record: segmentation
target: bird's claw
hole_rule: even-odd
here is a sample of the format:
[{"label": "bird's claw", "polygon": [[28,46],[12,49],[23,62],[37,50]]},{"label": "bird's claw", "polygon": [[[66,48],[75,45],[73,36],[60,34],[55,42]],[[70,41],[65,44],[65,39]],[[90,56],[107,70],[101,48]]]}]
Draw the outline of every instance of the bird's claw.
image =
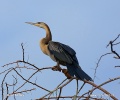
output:
[{"label": "bird's claw", "polygon": [[66,79],[71,79],[73,77],[69,75],[71,74],[69,74],[67,69],[63,69],[59,66],[55,65],[57,66],[53,66],[52,69],[53,71],[57,71],[61,72],[61,69],[63,74],[64,72],[64,75],[68,78]]},{"label": "bird's claw", "polygon": [[61,70],[62,70],[60,66],[53,66],[52,69],[53,71],[57,71],[61,72]]}]

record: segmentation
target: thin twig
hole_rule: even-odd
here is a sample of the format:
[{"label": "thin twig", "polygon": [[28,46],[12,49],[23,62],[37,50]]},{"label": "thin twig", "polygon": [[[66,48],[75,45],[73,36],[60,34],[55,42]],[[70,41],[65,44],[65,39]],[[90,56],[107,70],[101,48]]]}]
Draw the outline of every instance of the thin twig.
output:
[{"label": "thin twig", "polygon": [[17,94],[22,94],[23,92],[27,92],[25,93],[32,91],[36,89],[37,88],[33,88],[31,89],[25,90],[18,92],[14,92],[12,93],[7,95],[7,96],[11,96]]},{"label": "thin twig", "polygon": [[[116,77],[116,78],[111,79],[99,85],[91,90],[89,91],[92,92],[99,87],[100,87],[107,84],[116,80],[120,79],[120,77]],[[107,94],[110,95],[112,94]]]},{"label": "thin twig", "polygon": [[56,88],[52,91],[42,97],[38,99],[35,100],[40,100],[51,94],[55,91],[61,88],[62,88],[71,82],[74,78],[71,79],[64,84]]},{"label": "thin twig", "polygon": [[107,55],[111,54],[113,53],[106,53],[101,56],[100,57],[96,65],[94,75],[93,81],[94,81],[96,77],[97,69],[99,66],[99,64],[102,58]]},{"label": "thin twig", "polygon": [[4,78],[3,78],[1,86],[2,90],[2,100],[4,100],[4,82],[6,78],[6,76],[14,69],[10,69],[4,76]]},{"label": "thin twig", "polygon": [[112,53],[115,54],[120,60],[120,57],[118,53],[114,50],[113,49],[113,43],[114,42],[110,41],[110,45]]},{"label": "thin twig", "polygon": [[[16,73],[24,80],[27,82],[32,84],[48,92],[50,92],[50,91],[38,85],[37,84],[30,81],[26,79],[20,74],[17,72],[18,71],[13,68]],[[38,71],[34,73],[31,77],[38,72]],[[30,79],[30,78],[29,77],[29,79]],[[17,88],[17,90],[18,90],[18,89]]]},{"label": "thin twig", "polygon": [[23,61],[25,61],[24,58],[24,50],[23,43],[21,43],[22,50],[23,56],[22,60],[23,58]]},{"label": "thin twig", "polygon": [[[84,82],[89,84],[95,87],[96,88],[94,88],[91,90],[83,94],[79,99],[83,97],[83,96],[87,94],[92,94],[92,92],[96,89],[98,89],[102,91],[106,94],[110,96],[112,99],[117,100],[119,100],[110,93],[106,90],[101,87],[102,86],[116,80],[120,79],[120,77],[116,77],[116,78],[111,79],[99,85],[97,85],[94,83],[90,81],[86,81],[86,79]],[[89,95],[89,96],[90,96],[91,95]]]},{"label": "thin twig", "polygon": [[85,81],[82,86],[80,88],[78,92],[79,94],[85,84]]},{"label": "thin twig", "polygon": [[62,88],[60,88],[59,94],[57,100],[59,100],[59,99],[61,96]]}]

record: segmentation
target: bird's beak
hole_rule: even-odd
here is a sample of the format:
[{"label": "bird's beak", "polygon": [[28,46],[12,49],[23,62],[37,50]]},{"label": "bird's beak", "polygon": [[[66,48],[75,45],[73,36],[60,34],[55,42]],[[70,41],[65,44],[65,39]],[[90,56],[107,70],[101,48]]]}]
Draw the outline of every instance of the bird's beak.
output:
[{"label": "bird's beak", "polygon": [[39,24],[31,22],[26,22],[24,23],[30,24],[35,26],[39,26]]},{"label": "bird's beak", "polygon": [[28,24],[35,25],[37,23],[28,22],[24,22]]}]

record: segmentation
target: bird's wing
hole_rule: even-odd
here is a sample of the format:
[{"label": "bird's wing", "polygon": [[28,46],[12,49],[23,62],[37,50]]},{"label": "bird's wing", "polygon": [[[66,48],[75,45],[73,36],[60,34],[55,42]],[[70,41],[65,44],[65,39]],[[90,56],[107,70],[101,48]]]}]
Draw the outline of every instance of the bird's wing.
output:
[{"label": "bird's wing", "polygon": [[74,55],[77,53],[69,46],[61,43],[59,43],[69,54],[73,56]]},{"label": "bird's wing", "polygon": [[79,63],[76,56],[76,52],[69,46],[61,43],[58,43],[71,55],[74,62],[74,64],[75,64],[79,65]]},{"label": "bird's wing", "polygon": [[50,53],[52,53],[55,57],[56,58],[59,60],[69,64],[72,64],[73,60],[72,56],[76,54],[74,50],[70,47],[61,43],[57,42],[50,41],[48,45],[48,50],[49,48]]}]

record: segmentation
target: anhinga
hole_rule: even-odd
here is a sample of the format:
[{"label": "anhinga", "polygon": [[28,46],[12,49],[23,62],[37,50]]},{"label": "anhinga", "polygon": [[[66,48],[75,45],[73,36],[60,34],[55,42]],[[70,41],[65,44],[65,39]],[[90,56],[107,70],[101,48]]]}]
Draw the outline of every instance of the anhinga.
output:
[{"label": "anhinga", "polygon": [[32,25],[37,26],[41,28],[45,29],[46,33],[46,37],[41,39],[40,42],[40,47],[43,53],[49,56],[53,61],[57,62],[57,66],[59,67],[59,63],[60,64],[64,66],[67,66],[68,74],[69,72],[70,76],[74,77],[74,75],[79,79],[84,80],[84,79],[88,81],[92,81],[92,78],[85,73],[81,68],[79,65],[79,63],[76,56],[76,52],[70,47],[67,45],[63,44],[59,42],[56,42],[52,41],[52,35],[49,27],[46,23],[42,22],[33,23],[31,22],[25,22]]}]

